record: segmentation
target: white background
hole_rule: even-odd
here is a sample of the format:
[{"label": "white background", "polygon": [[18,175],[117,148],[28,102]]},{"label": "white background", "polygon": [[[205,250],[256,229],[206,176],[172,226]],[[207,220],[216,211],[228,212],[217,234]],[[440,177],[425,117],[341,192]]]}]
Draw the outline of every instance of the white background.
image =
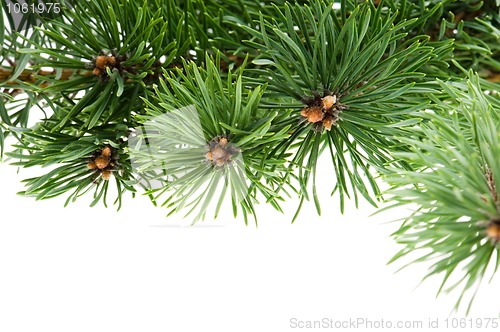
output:
[{"label": "white background", "polygon": [[[290,318],[307,321],[329,318],[337,320],[364,318],[374,321],[422,320],[425,328],[429,319],[439,319],[439,330],[444,329],[446,317],[464,318],[465,305],[458,314],[451,314],[458,292],[434,298],[441,278],[431,278],[416,288],[427,271],[427,264],[414,265],[400,272],[394,273],[400,265],[385,265],[400,248],[388,235],[397,228],[398,223],[386,223],[408,213],[402,209],[368,217],[376,210],[364,203],[356,210],[350,201],[343,216],[338,212],[338,197],[329,197],[331,186],[324,183],[319,188],[323,209],[322,217],[317,216],[313,203],[307,204],[296,223],[290,224],[297,202],[290,200],[286,206],[288,213],[281,214],[264,205],[258,205],[260,226],[245,226],[242,219],[207,220],[192,227],[186,227],[180,216],[165,218],[165,210],[153,207],[146,197],[127,198],[121,212],[113,208],[88,208],[88,201],[82,200],[63,209],[64,198],[40,202],[16,195],[23,187],[19,180],[40,173],[38,169],[17,171],[16,167],[0,163],[0,332],[62,331],[66,332],[157,331],[191,332],[200,331],[234,332],[245,331],[314,331],[290,327]],[[491,284],[483,283],[470,314],[470,319],[499,317],[500,275]],[[322,162],[325,174],[331,174],[330,165]],[[494,329],[473,329],[477,331],[490,331]],[[314,329],[321,332],[336,329]]]}]

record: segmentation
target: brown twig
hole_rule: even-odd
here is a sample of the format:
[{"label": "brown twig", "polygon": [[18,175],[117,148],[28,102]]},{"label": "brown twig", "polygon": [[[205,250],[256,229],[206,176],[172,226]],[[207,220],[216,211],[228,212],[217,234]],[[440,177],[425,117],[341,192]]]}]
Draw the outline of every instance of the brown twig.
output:
[{"label": "brown twig", "polygon": [[490,169],[487,169],[486,172],[487,184],[490,192],[493,198],[495,204],[500,215],[500,208],[499,195],[496,189],[496,185],[495,184],[493,175]]},{"label": "brown twig", "polygon": [[[16,80],[32,83],[36,83],[37,79],[33,76],[48,76],[55,75],[56,71],[54,70],[50,71],[42,70],[34,71],[36,70],[25,69],[17,78]],[[8,81],[12,76],[14,69],[9,69],[0,67],[0,82],[6,81],[2,84],[13,85],[17,83],[14,81]],[[73,74],[78,73],[73,70],[69,69],[63,69],[61,77],[58,79],[63,81],[70,79]]]}]

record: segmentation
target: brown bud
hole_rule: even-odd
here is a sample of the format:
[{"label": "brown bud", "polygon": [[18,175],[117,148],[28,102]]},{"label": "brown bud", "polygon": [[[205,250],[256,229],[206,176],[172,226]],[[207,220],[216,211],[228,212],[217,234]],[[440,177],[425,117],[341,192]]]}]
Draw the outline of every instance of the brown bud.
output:
[{"label": "brown bud", "polygon": [[492,222],[488,225],[487,230],[487,235],[488,237],[496,242],[500,242],[500,224],[493,222]]},{"label": "brown bud", "polygon": [[208,160],[213,160],[212,154],[213,153],[209,151],[209,153],[208,151],[205,155],[205,158]]},{"label": "brown bud", "polygon": [[323,109],[328,110],[332,108],[335,104],[337,100],[335,95],[329,95],[322,98]]},{"label": "brown bud", "polygon": [[103,69],[103,71],[108,62],[108,56],[102,55],[97,57],[95,63],[96,61],[96,68]]},{"label": "brown bud", "polygon": [[96,158],[94,162],[98,169],[102,169],[106,168],[109,164],[110,160],[109,158],[102,156],[100,156]]},{"label": "brown bud", "polygon": [[226,146],[228,142],[227,138],[224,137],[220,138],[219,143],[219,144],[221,147],[225,147]]},{"label": "brown bud", "polygon": [[113,56],[108,56],[107,58],[107,62],[108,66],[113,67],[116,65],[116,58]]},{"label": "brown bud", "polygon": [[322,108],[317,106],[311,106],[310,108],[309,106],[307,117],[308,121],[314,123],[319,122],[323,120],[324,114]]},{"label": "brown bud", "polygon": [[105,157],[110,157],[112,153],[112,151],[110,147],[107,146],[102,149],[101,155]]},{"label": "brown bud", "polygon": [[100,69],[96,67],[95,69],[94,67],[93,74],[96,76],[101,76],[101,74],[102,74]]},{"label": "brown bud", "polygon": [[227,152],[221,147],[219,146],[215,148],[214,148],[212,152],[212,156],[214,160],[218,160],[222,159],[222,160],[227,156]]},{"label": "brown bud", "polygon": [[219,159],[215,160],[215,165],[219,167],[223,167],[225,165],[225,161],[222,159]]},{"label": "brown bud", "polygon": [[301,116],[307,118],[308,116],[308,109],[310,108],[306,107],[302,109],[301,112]]},{"label": "brown bud", "polygon": [[330,131],[333,124],[333,119],[331,115],[326,115],[324,119],[323,118],[323,122],[324,128],[328,131]]},{"label": "brown bud", "polygon": [[102,171],[101,175],[104,180],[108,181],[110,178],[112,174],[112,172],[108,170],[103,170],[105,171]]},{"label": "brown bud", "polygon": [[92,161],[87,164],[88,169],[95,170],[93,169],[97,169],[97,168],[96,164]]}]

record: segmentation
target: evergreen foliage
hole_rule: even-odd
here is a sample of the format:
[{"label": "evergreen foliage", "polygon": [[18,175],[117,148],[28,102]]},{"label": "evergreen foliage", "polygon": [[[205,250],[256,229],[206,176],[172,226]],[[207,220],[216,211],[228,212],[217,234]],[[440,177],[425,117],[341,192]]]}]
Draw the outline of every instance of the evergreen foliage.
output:
[{"label": "evergreen foliage", "polygon": [[[415,261],[430,261],[430,275],[444,274],[442,290],[462,285],[461,296],[483,278],[489,265],[496,271],[500,261],[500,206],[497,189],[500,185],[500,95],[500,1],[344,0],[337,2],[322,0],[301,1],[191,0],[118,0],[58,1],[62,11],[51,15],[25,14],[19,30],[11,0],[2,2],[0,25],[0,158],[22,168],[37,167],[40,176],[24,180],[26,188],[21,194],[44,200],[64,194],[67,204],[89,193],[92,206],[106,201],[111,191],[118,209],[125,194],[146,193],[155,205],[166,207],[168,215],[182,211],[195,221],[217,215],[225,207],[257,223],[258,203],[270,204],[282,212],[280,203],[293,196],[301,201],[292,220],[296,220],[304,203],[311,200],[321,212],[317,190],[322,175],[316,171],[320,155],[326,154],[332,165],[328,175],[337,181],[332,191],[342,212],[346,199],[363,199],[375,206],[386,200],[394,206],[412,204],[416,209],[393,235],[404,247],[393,259],[398,262],[410,253],[426,252]],[[458,282],[448,287],[450,276],[461,275]],[[384,181],[392,188],[383,194],[379,185]]]}]

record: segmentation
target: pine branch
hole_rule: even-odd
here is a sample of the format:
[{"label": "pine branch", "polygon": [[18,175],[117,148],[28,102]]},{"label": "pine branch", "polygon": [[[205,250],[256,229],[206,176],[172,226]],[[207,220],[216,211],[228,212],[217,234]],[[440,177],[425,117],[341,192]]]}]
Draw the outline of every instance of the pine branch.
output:
[{"label": "pine branch", "polygon": [[[428,37],[416,36],[401,43],[399,41],[407,35],[406,29],[415,21],[402,21],[395,23],[396,15],[378,10],[369,2],[358,6],[348,15],[334,11],[331,3],[324,1],[313,1],[308,7],[285,5],[285,11],[276,9],[276,20],[270,21],[261,16],[259,24],[263,31],[246,28],[259,42],[252,41],[250,45],[263,50],[263,57],[253,63],[265,66],[265,70],[258,70],[262,77],[269,78],[269,90],[276,91],[271,97],[292,98],[296,101],[288,104],[296,109],[291,113],[286,112],[274,123],[278,129],[283,126],[292,125],[293,135],[273,152],[277,155],[293,152],[292,165],[298,167],[298,179],[301,189],[301,196],[308,198],[310,194],[305,189],[312,176],[314,189],[315,169],[320,152],[326,149],[330,151],[338,183],[335,189],[339,191],[341,206],[343,211],[344,195],[357,197],[358,192],[374,205],[380,194],[375,178],[375,172],[386,172],[385,164],[392,160],[389,151],[399,143],[393,138],[421,120],[415,112],[426,108],[426,99],[420,93],[433,91],[435,86],[425,83],[425,75],[418,69],[443,52],[434,53],[434,48],[426,45]],[[270,99],[270,107],[281,105]],[[350,189],[343,179],[349,179],[352,184]],[[409,166],[401,164],[403,169]]]},{"label": "pine branch", "polygon": [[172,213],[187,208],[187,214],[197,211],[193,222],[204,218],[213,200],[217,201],[215,211],[216,217],[224,201],[231,200],[234,216],[240,208],[247,224],[248,215],[253,214],[258,191],[268,202],[279,209],[278,201],[280,197],[276,195],[276,188],[282,184],[279,175],[280,168],[284,169],[284,158],[269,157],[268,152],[272,147],[289,135],[286,128],[277,133],[270,130],[271,122],[276,114],[272,112],[265,114],[258,107],[265,86],[250,91],[243,87],[241,71],[235,75],[229,70],[227,80],[223,80],[220,69],[208,59],[206,68],[200,70],[194,63],[186,64],[174,74],[166,72],[165,81],[161,81],[154,100],[148,102],[147,115],[138,117],[141,127],[137,129],[138,135],[131,145],[130,155],[136,165],[138,174],[149,183],[161,182],[160,188],[150,187],[151,194],[157,200],[165,196],[163,205],[168,207]]},{"label": "pine branch", "polygon": [[123,194],[127,191],[135,192],[134,188],[130,185],[132,176],[131,166],[127,155],[123,153],[128,134],[127,127],[119,126],[97,127],[94,131],[80,137],[61,133],[53,133],[42,126],[35,130],[24,130],[22,144],[14,145],[20,150],[13,152],[7,152],[8,156],[19,161],[12,163],[26,168],[36,166],[51,167],[50,171],[43,175],[25,180],[27,189],[19,194],[35,197],[37,200],[53,198],[71,191],[66,203],[67,204],[93,189],[95,189],[91,206],[102,200],[106,206],[106,198],[110,187],[109,181],[112,177],[115,181],[117,194],[116,202],[120,208]]},{"label": "pine branch", "polygon": [[[446,289],[451,290],[460,285],[462,286],[462,293],[456,305],[457,309],[466,291],[484,279],[488,265],[493,264],[495,273],[499,265],[498,258],[500,254],[500,208],[497,189],[500,184],[500,165],[498,157],[500,150],[499,114],[493,109],[486,96],[482,93],[478,77],[471,73],[469,82],[465,85],[461,82],[439,82],[448,99],[437,106],[436,113],[428,115],[430,120],[420,130],[425,138],[411,137],[400,138],[413,146],[411,152],[395,154],[399,158],[420,165],[424,171],[408,171],[396,173],[385,178],[395,187],[388,192],[397,206],[409,204],[416,205],[415,211],[392,236],[405,247],[391,260],[399,260],[411,253],[421,253],[421,257],[414,262],[426,261],[432,263],[429,274],[425,278],[434,275],[443,274],[443,281],[439,292]],[[458,277],[459,282],[450,285],[451,276]],[[469,310],[473,299],[473,295],[469,305]]]},{"label": "pine branch", "polygon": [[[425,251],[416,261],[432,263],[429,275],[444,274],[441,290],[463,289],[457,307],[466,292],[479,283],[489,265],[499,268],[500,216],[499,114],[500,104],[500,1],[343,0],[339,3],[323,0],[301,1],[185,0],[97,0],[77,2],[61,0],[62,10],[58,15],[26,14],[19,25],[3,1],[0,22],[0,157],[4,150],[7,135],[17,139],[7,154],[16,166],[41,168],[38,176],[25,180],[26,189],[21,193],[41,200],[67,194],[67,204],[90,192],[92,206],[102,201],[106,206],[109,193],[114,190],[119,209],[124,193],[144,188],[154,204],[160,203],[169,212],[193,216],[194,222],[226,210],[257,220],[255,204],[264,201],[279,210],[285,196],[299,195],[296,219],[305,200],[312,200],[321,212],[316,185],[326,177],[337,180],[332,193],[338,192],[339,208],[343,213],[346,197],[354,200],[357,206],[360,195],[374,206],[383,198],[378,185],[383,178],[394,187],[387,193],[396,206],[417,203],[417,208],[393,235],[404,247],[393,260]],[[328,153],[333,167],[326,175],[317,172],[317,162],[323,153]]]}]

